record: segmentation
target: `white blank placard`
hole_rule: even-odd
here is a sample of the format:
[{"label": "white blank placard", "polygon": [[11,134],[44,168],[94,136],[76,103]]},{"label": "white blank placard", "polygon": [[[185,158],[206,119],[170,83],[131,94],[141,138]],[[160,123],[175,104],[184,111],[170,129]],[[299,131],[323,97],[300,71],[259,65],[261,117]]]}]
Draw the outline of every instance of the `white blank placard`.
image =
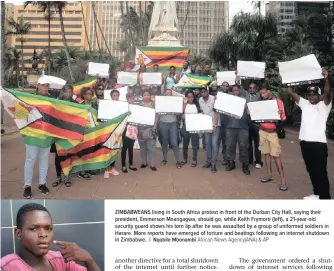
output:
[{"label": "white blank placard", "polygon": [[219,93],[218,91],[216,100],[213,108],[220,112],[227,115],[231,115],[237,118],[241,118],[243,115],[245,107],[246,101],[246,99],[238,97],[233,95],[220,92]]},{"label": "white blank placard", "polygon": [[209,132],[213,130],[213,119],[211,116],[199,113],[197,114],[185,114],[186,131],[194,133],[195,132],[199,133],[202,132]]},{"label": "white blank placard", "polygon": [[156,96],[155,99],[155,105],[156,113],[160,114],[163,113],[169,113],[182,114],[183,112],[183,103],[184,97],[176,96]]},{"label": "white blank placard", "polygon": [[101,63],[99,63],[89,62],[88,73],[90,75],[94,75],[94,76],[98,74],[98,75],[102,77],[107,78],[109,77],[109,64]]},{"label": "white blank placard", "polygon": [[279,72],[282,77],[282,83],[285,84],[290,83],[307,81],[311,80],[322,79],[323,77],[322,73],[322,69],[317,59],[314,54],[310,54],[310,55],[296,59],[291,61],[283,62],[278,62]]},{"label": "white blank placard", "polygon": [[49,83],[49,88],[52,89],[61,89],[66,83],[66,81],[61,78],[53,76],[45,75],[41,76],[46,79]]},{"label": "white blank placard", "polygon": [[237,64],[237,75],[240,77],[259,78],[264,78],[265,66],[265,62],[244,61],[243,61],[238,61]]},{"label": "white blank placard", "polygon": [[277,120],[281,120],[280,116],[278,112],[279,111],[277,101],[275,100],[267,100],[269,101],[264,101],[250,102],[247,104],[249,112],[250,112],[251,120],[256,121]]},{"label": "white blank placard", "polygon": [[98,114],[98,119],[106,120],[110,120],[119,116],[125,113],[129,112],[129,105],[127,102],[108,100],[101,100],[99,101]]},{"label": "white blank placard", "polygon": [[131,114],[128,119],[128,123],[135,124],[135,125],[152,126],[154,125],[155,119],[156,114],[154,109],[153,108],[145,107],[143,106],[130,104],[129,106],[129,110],[131,113]]},{"label": "white blank placard", "polygon": [[[125,102],[127,101],[126,96],[126,95],[128,91],[128,87],[120,87],[122,88],[117,88],[117,90],[118,90],[120,94],[119,97],[119,101],[125,101]],[[107,100],[111,100],[111,98],[110,94],[112,90],[113,89],[108,89],[110,90],[104,90],[104,99]]]},{"label": "white blank placard", "polygon": [[230,84],[228,85],[233,85],[235,84],[236,76],[236,71],[223,71],[221,72],[217,72],[217,82],[218,86],[221,86],[223,82],[226,82]]},{"label": "white blank placard", "polygon": [[143,85],[161,85],[162,83],[162,74],[160,73],[153,72],[151,73],[143,73],[142,76],[142,81]]},{"label": "white blank placard", "polygon": [[138,81],[138,74],[134,72],[118,72],[117,75],[117,82],[118,84],[127,85],[136,85]]}]

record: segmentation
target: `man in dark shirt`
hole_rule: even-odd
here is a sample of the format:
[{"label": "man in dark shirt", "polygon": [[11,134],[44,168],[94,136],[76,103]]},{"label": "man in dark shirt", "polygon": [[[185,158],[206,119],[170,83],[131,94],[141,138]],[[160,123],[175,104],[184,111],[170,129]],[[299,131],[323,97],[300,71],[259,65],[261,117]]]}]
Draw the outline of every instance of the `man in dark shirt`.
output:
[{"label": "man in dark shirt", "polygon": [[203,67],[203,69],[201,75],[202,76],[207,76],[213,78],[214,78],[214,74],[212,73],[211,68],[209,64],[205,64]]},{"label": "man in dark shirt", "polygon": [[191,64],[191,69],[190,74],[193,75],[198,75],[197,72],[197,65],[193,64],[192,66]]},{"label": "man in dark shirt", "polygon": [[[248,152],[249,142],[249,119],[246,108],[245,109],[241,120],[231,116],[226,116],[227,120],[226,121],[226,159],[229,161],[226,167],[226,171],[230,171],[235,169],[236,146],[238,142],[239,152],[239,159],[242,164],[242,169],[245,175],[250,175],[249,166],[249,156]],[[239,86],[236,85],[232,87],[232,95],[238,96],[244,98]]]}]

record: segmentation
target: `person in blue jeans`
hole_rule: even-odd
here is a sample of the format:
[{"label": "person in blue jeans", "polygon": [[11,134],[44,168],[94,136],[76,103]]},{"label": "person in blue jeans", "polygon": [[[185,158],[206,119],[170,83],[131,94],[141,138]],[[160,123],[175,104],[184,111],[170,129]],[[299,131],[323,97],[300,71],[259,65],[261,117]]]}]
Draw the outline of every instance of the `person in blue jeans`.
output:
[{"label": "person in blue jeans", "polygon": [[205,114],[211,116],[213,120],[213,128],[212,133],[204,133],[206,145],[206,154],[207,158],[206,163],[202,168],[211,168],[211,173],[216,173],[217,171],[216,165],[219,148],[220,118],[218,112],[214,110],[215,97],[209,94],[209,90],[206,86],[202,86],[200,92],[202,97],[199,99],[199,103],[201,111]]},{"label": "person in blue jeans", "polygon": [[[46,180],[48,171],[49,163],[49,159],[50,147],[45,148],[37,147],[39,146],[26,145],[26,157],[24,169],[24,191],[23,198],[30,199],[32,195],[31,189],[34,167],[37,159],[39,163],[39,184],[38,188],[43,195],[49,194],[49,190],[46,184]],[[38,79],[36,90],[36,95],[49,96],[49,81],[43,76]]]},{"label": "person in blue jeans", "polygon": [[[180,169],[182,166],[180,162],[179,156],[178,137],[178,123],[177,116],[172,114],[168,114],[164,115],[159,116],[159,134],[161,138],[162,149],[163,153],[163,160],[161,164],[163,166],[167,164],[168,145],[169,141],[171,145],[174,153],[177,168]],[[164,95],[167,96],[172,96],[172,90],[168,89],[167,88]]]}]

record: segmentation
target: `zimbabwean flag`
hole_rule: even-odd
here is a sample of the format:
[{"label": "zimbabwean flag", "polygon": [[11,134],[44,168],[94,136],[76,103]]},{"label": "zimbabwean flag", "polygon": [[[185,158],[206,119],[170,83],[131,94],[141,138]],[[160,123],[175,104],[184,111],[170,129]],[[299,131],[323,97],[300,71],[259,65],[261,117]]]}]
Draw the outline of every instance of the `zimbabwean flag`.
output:
[{"label": "zimbabwean flag", "polygon": [[67,176],[71,173],[75,173],[87,170],[96,170],[108,167],[113,162],[116,160],[118,152],[122,146],[122,135],[127,123],[128,113],[126,113],[118,117],[94,127],[90,128],[85,131],[84,138],[76,147],[71,140],[61,140],[56,142],[57,153],[62,161],[61,164],[64,175]]},{"label": "zimbabwean flag", "polygon": [[189,52],[189,47],[174,47],[152,46],[141,46],[136,49],[136,56],[135,61],[136,65],[145,64],[148,71],[152,70],[154,64],[159,64],[159,71],[169,70],[169,66],[175,66],[176,70],[182,70],[184,63],[188,56]]},{"label": "zimbabwean flag", "polygon": [[2,89],[2,99],[5,109],[14,120],[19,129],[25,143],[29,145],[44,147],[49,147],[58,139],[82,140],[90,107],[90,106],[73,103],[56,99],[9,89]]},{"label": "zimbabwean flag", "polygon": [[200,76],[188,74],[184,74],[180,79],[178,83],[178,84],[175,85],[176,88],[199,88],[204,85],[208,85],[213,81],[216,79],[206,76]]}]

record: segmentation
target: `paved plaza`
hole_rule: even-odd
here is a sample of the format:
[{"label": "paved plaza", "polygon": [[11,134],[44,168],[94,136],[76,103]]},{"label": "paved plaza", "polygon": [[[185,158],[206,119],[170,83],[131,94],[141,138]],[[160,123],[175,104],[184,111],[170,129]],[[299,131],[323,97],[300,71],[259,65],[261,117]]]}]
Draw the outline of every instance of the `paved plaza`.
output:
[{"label": "paved plaza", "polygon": [[[260,177],[265,174],[265,169],[256,169],[251,166],[251,176],[246,176],[242,173],[240,164],[237,160],[237,169],[231,172],[226,172],[221,164],[222,156],[219,156],[218,173],[212,174],[210,170],[200,168],[205,161],[205,153],[202,149],[199,154],[199,164],[197,168],[191,168],[189,163],[181,169],[176,169],[172,151],[169,151],[169,162],[165,167],[160,166],[162,155],[161,148],[157,149],[158,172],[152,172],[149,168],[140,169],[140,159],[139,150],[135,150],[134,161],[139,170],[136,172],[130,171],[126,174],[120,171],[120,154],[115,166],[120,172],[120,176],[112,176],[108,179],[104,179],[102,174],[93,177],[89,180],[79,179],[76,175],[72,179],[72,187],[68,188],[63,185],[53,188],[51,184],[55,179],[54,154],[50,154],[50,167],[48,177],[48,186],[50,190],[50,194],[46,196],[41,195],[37,188],[38,182],[38,171],[36,166],[32,190],[34,200],[43,198],[50,199],[300,199],[312,192],[309,178],[302,159],[298,142],[298,132],[288,130],[286,139],[281,140],[283,151],[282,159],[286,176],[289,186],[289,191],[283,192],[278,189],[279,177],[276,168],[273,162],[274,181],[266,184],[260,183]],[[6,113],[4,126],[7,134],[2,136],[1,145],[1,195],[3,199],[21,199],[23,194],[23,179],[25,156],[25,148],[20,135]],[[328,170],[332,192],[334,189],[334,144],[331,140],[329,144]]]}]

